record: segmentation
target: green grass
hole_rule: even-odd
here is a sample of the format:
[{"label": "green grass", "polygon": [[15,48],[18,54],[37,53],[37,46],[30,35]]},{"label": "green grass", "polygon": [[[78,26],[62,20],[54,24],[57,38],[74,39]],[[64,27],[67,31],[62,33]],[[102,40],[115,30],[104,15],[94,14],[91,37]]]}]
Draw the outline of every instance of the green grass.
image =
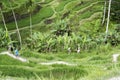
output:
[{"label": "green grass", "polygon": [[79,13],[79,20],[81,20],[87,18],[88,18],[93,14],[97,12],[102,12],[102,9],[100,4],[98,5],[97,3],[96,6],[91,7],[89,10],[84,11],[84,13]]},{"label": "green grass", "polygon": [[[94,2],[96,1],[91,0],[93,1],[85,1],[84,4],[79,5],[81,6],[76,5],[73,9],[75,11],[77,11],[88,6]],[[79,4],[79,3],[78,2],[78,4]]]},{"label": "green grass", "polygon": [[[44,7],[36,14],[32,16],[33,25],[36,24],[40,23],[41,21],[46,19],[47,18],[51,17],[54,13],[51,7],[50,6],[49,4],[48,6]],[[58,11],[56,12],[61,11],[62,11],[65,5],[67,5],[66,8],[66,10],[60,14],[64,15],[62,14],[66,12],[65,11],[71,8],[73,9],[70,11],[74,11],[74,9],[80,10],[81,9],[88,6],[89,5],[86,5],[90,3],[85,1],[86,2],[84,2],[86,6],[82,5],[78,7],[82,7],[78,9],[76,9],[78,8],[74,6],[78,4],[77,2],[76,4],[77,0],[76,1],[66,0],[67,1],[62,1],[58,2],[61,3],[56,7],[54,8]],[[80,20],[86,18],[90,17],[93,13],[95,13],[99,11],[101,12],[101,4],[98,8],[95,4],[93,9],[92,7],[90,12],[89,9],[86,13],[85,11],[80,17],[79,15]],[[18,20],[18,24],[19,28],[20,28],[24,27],[29,26],[29,17],[26,18],[21,20]],[[12,23],[8,23],[7,26],[9,30],[11,30],[15,29],[15,24],[13,21]],[[20,12],[18,13],[20,13],[27,12],[23,10],[25,9],[19,10]],[[3,24],[0,24],[1,27],[3,27]],[[48,3],[52,1],[50,0],[49,0]],[[23,3],[19,4],[22,5],[22,4]],[[96,1],[91,1],[94,2]],[[47,26],[46,24],[45,27]],[[39,29],[41,29],[40,27]]]},{"label": "green grass", "polygon": [[[115,71],[114,65],[112,62],[112,54],[117,52],[119,51],[119,47],[114,48],[109,50],[106,49],[106,53],[105,51],[99,51],[99,54],[96,50],[92,50],[92,52],[83,52],[80,54],[73,53],[69,54],[62,52],[64,53],[56,53],[58,54],[52,53],[40,53],[42,54],[35,52],[31,51],[27,49],[25,51],[24,49],[19,52],[21,53],[20,55],[27,58],[30,62],[31,63],[23,63],[17,60],[11,58],[5,55],[0,55],[0,72],[2,72],[2,76],[8,76],[22,78],[26,79],[27,78],[42,78],[46,80],[51,79],[60,80],[64,79],[65,80],[81,80],[83,79],[88,80],[86,79],[93,80],[105,80],[105,79],[110,77],[111,76],[118,75],[119,73]],[[52,61],[63,61],[71,63],[77,64],[77,66],[69,66],[61,64],[46,65],[42,65],[38,63],[45,62],[50,62]],[[117,68],[120,68],[119,63],[117,64]],[[102,50],[101,48],[100,50]]]},{"label": "green grass", "polygon": [[[28,80],[26,79],[34,80],[38,79],[39,80],[105,80],[113,76],[120,75],[118,71],[116,71],[115,66],[112,61],[112,54],[116,53],[120,53],[119,48],[120,50],[120,46],[116,47],[112,47],[109,45],[96,45],[100,47],[90,50],[86,51],[82,51],[80,52],[82,53],[78,54],[76,52],[69,54],[66,53],[68,52],[50,53],[39,53],[25,48],[20,51],[20,56],[25,57],[28,61],[29,59],[29,63],[23,63],[18,60],[16,60],[6,55],[0,55],[0,79],[4,79],[8,76],[9,76],[14,79],[14,78],[20,80]],[[101,12],[103,11],[102,7],[103,3],[101,2],[98,3],[92,6],[89,6],[99,0],[91,0],[93,1],[86,0],[83,5],[78,6],[77,5],[81,2],[77,3],[77,0],[74,1],[70,0],[65,0],[61,1],[59,0],[60,2],[59,1],[60,4],[54,9],[58,12],[57,13],[61,12],[61,16],[68,11],[70,11],[70,15],[77,15],[73,13],[77,11],[80,12],[78,15],[79,20],[87,19],[91,17],[94,13]],[[37,30],[46,33],[50,32],[50,28],[54,26],[51,26],[45,25],[44,23],[40,24],[38,24],[47,18],[51,17],[54,13],[54,12],[49,3],[54,0],[45,0],[45,4],[42,4],[43,8],[36,14],[32,15],[32,17],[33,25],[36,25],[33,30]],[[97,17],[96,15],[97,19],[96,18],[90,21],[86,21],[83,25],[79,27],[78,25],[77,30],[81,35],[83,30],[84,31],[88,30],[88,34],[91,34],[92,36],[97,35],[97,31],[100,27],[99,24],[101,21],[101,16]],[[70,66],[62,64],[45,65],[41,65],[40,63],[45,62],[53,62],[55,61],[64,61],[73,64],[77,64],[77,66]],[[18,13],[20,10],[20,14],[24,14],[21,12],[27,13],[23,10],[23,12],[22,10],[18,8],[26,3],[26,0],[18,0],[12,4],[14,8],[14,9],[18,9]],[[20,29],[26,26],[29,26],[29,17],[23,19],[18,21],[18,25]],[[27,35],[28,37],[29,35],[29,28],[21,31],[22,39],[25,39]],[[8,29],[11,30],[15,29],[15,25],[14,22],[7,24]],[[9,10],[7,1],[2,0],[4,4],[4,11],[6,8],[6,11]],[[17,36],[18,35],[15,34],[11,35],[13,39],[18,41]],[[120,69],[120,62],[117,63],[117,68]],[[5,51],[4,47],[3,50],[1,47],[0,52]],[[79,11],[84,8],[88,8],[83,11]],[[3,24],[0,23],[0,27],[4,27]],[[36,2],[41,2],[41,0],[37,0]],[[66,6],[66,10],[63,10],[65,6]],[[71,16],[68,16],[68,20],[69,18]],[[24,45],[24,40],[23,43]]]},{"label": "green grass", "polygon": [[5,51],[7,50],[4,48],[0,48],[0,52]]},{"label": "green grass", "polygon": [[76,5],[73,9],[73,11],[78,11],[87,7],[94,3],[98,2],[99,4],[99,1],[102,2],[101,0],[96,0],[98,1],[94,0],[90,1],[87,0],[82,2],[84,3],[80,5],[77,5],[81,3],[76,4]]},{"label": "green grass", "polygon": [[59,5],[54,9],[58,12],[59,12],[63,10],[65,5],[70,2],[72,1],[70,0],[64,0],[66,1],[61,1]]},{"label": "green grass", "polygon": [[[21,62],[10,57],[5,55],[0,55],[0,64],[3,65],[15,65],[13,64],[18,65],[20,65],[25,64]],[[8,61],[7,62],[7,60],[8,60]]]},{"label": "green grass", "polygon": [[[27,2],[27,0],[21,0],[23,1],[19,0],[16,0],[18,1],[11,2],[12,8],[15,9],[22,7],[20,6],[25,6],[25,5]],[[8,1],[1,0],[3,1],[1,1],[3,5],[2,11],[3,10],[5,12],[11,11],[10,10],[10,5]]]},{"label": "green grass", "polygon": [[[53,15],[53,12],[51,8],[49,7],[45,7],[43,8],[38,12],[40,13],[36,13],[38,14],[32,16],[32,20],[33,22],[32,23],[33,25],[39,23],[44,19],[49,17]],[[29,26],[30,22],[29,24],[29,17],[25,19],[23,19],[18,21],[18,24],[19,28],[22,27]],[[9,30],[15,29],[15,23],[13,21],[12,23],[8,23],[7,26]],[[2,25],[0,24],[0,26],[4,26]]]},{"label": "green grass", "polygon": [[49,3],[54,0],[45,0],[46,3]]},{"label": "green grass", "polygon": [[[10,76],[14,78],[15,77],[21,78],[21,80],[24,78],[26,80],[30,78],[36,79],[41,78],[45,80],[51,79],[58,80],[89,80],[105,80],[110,77],[113,76],[119,75],[119,73],[115,71],[114,65],[112,62],[112,54],[119,51],[119,47],[114,48],[109,50],[106,49],[105,51],[101,52],[99,50],[99,55],[96,50],[92,50],[92,52],[83,52],[80,54],[73,53],[69,54],[65,53],[59,53],[55,54],[51,53],[41,53],[33,52],[29,50],[24,50],[20,51],[21,55],[22,56],[26,57],[29,61],[30,59],[30,63],[23,63],[19,61],[13,59],[7,56],[0,55],[0,72],[2,72],[2,76]],[[61,64],[45,65],[41,65],[38,63],[43,62],[60,61],[58,60],[71,63],[78,64],[77,66],[69,66]],[[117,66],[118,70],[120,68],[119,64],[118,62]]]}]

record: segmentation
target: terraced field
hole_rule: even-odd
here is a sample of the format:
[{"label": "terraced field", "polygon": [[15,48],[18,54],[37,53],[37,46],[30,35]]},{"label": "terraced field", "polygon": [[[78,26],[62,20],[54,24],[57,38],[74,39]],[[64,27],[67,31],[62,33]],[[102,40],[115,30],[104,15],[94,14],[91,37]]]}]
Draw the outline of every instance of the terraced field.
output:
[{"label": "terraced field", "polygon": [[[116,68],[114,67],[114,63],[112,63],[112,59],[111,57],[113,53],[118,52],[118,48],[114,48],[114,52],[113,49],[106,51],[107,52],[102,52],[98,54],[96,52],[94,53],[84,53],[78,54],[74,53],[69,55],[65,53],[51,54],[53,53],[47,54],[41,54],[34,52],[29,51],[27,50],[23,50],[20,52],[22,57],[25,57],[28,61],[29,59],[29,64],[28,62],[24,63],[12,58],[7,56],[8,55],[1,55],[1,52],[0,55],[0,73],[7,77],[0,77],[0,79],[11,79],[16,80],[16,78],[22,80],[28,80],[26,79],[35,80],[72,80],[106,80],[109,78],[117,74],[118,76],[119,72],[116,72]],[[118,67],[120,63],[118,63],[117,65]],[[104,55],[108,54],[107,55],[107,56]],[[90,56],[91,55],[93,56]],[[12,77],[9,77],[10,76]]]},{"label": "terraced field", "polygon": [[[48,34],[52,32],[52,31],[56,29],[57,22],[65,22],[67,27],[68,25],[70,29],[77,34],[81,35],[88,34],[93,35],[93,33],[98,34],[96,33],[104,30],[105,32],[105,27],[101,27],[101,23],[103,12],[103,8],[104,4],[103,0],[33,0],[33,2],[30,1],[32,0],[13,0],[9,3],[10,2],[4,0],[0,0],[0,4],[2,4],[2,12],[4,16],[7,28],[13,40],[16,40],[17,35],[16,34],[17,31],[13,15],[11,10],[14,10],[17,19],[17,23],[20,31],[21,36],[23,40],[30,35],[30,15],[31,13],[32,21],[32,27],[33,31],[39,31],[43,33]],[[112,54],[118,52],[119,48],[114,47],[114,50],[110,48],[110,50],[105,46],[100,47],[102,48],[101,53],[97,50],[90,52],[82,52],[81,54],[71,53],[73,54],[68,54],[61,52],[57,54],[53,53],[45,54],[46,53],[40,54],[40,53],[29,50],[23,49],[20,51],[20,55],[30,61],[28,62],[30,63],[25,63],[21,62],[18,60],[11,58],[6,55],[0,55],[0,80],[3,79],[7,79],[11,78],[15,80],[105,80],[109,78],[110,76],[119,75],[119,72],[115,71],[115,66],[112,62]],[[4,28],[4,25],[2,21],[2,16],[0,13],[0,27]],[[120,62],[117,65],[119,70],[119,68]],[[11,3],[12,7],[10,5]]]},{"label": "terraced field", "polygon": [[[22,35],[22,32],[26,32],[29,28],[30,23],[30,19],[28,11],[30,8],[30,4],[32,4],[32,26],[33,30],[38,30],[42,32],[49,32],[54,29],[53,24],[56,24],[56,19],[59,19],[57,18],[64,20],[68,19],[68,22],[72,24],[73,23],[69,21],[71,21],[75,22],[75,21],[74,17],[78,18],[77,21],[79,24],[76,26],[74,26],[73,30],[83,30],[82,28],[86,27],[87,26],[83,24],[86,23],[92,23],[92,21],[99,20],[102,18],[103,7],[102,7],[104,3],[103,2],[102,0],[93,0],[91,1],[87,0],[81,1],[83,0],[67,0],[63,1],[59,0],[37,0],[31,3],[29,1],[25,0],[22,1],[18,0],[13,3],[12,2],[12,7],[15,12],[17,19],[18,26],[21,31],[21,33]],[[6,24],[7,22],[7,27],[10,32],[11,33],[15,33],[16,31],[15,23],[12,15],[10,6],[8,2],[6,2],[2,1],[3,5],[4,6],[2,10],[5,16]],[[0,17],[0,26],[4,28],[4,26],[2,22],[1,15]],[[94,25],[89,25],[94,31]],[[9,14],[9,16],[6,16],[6,14]],[[25,34],[29,34],[29,30],[28,32]]]}]

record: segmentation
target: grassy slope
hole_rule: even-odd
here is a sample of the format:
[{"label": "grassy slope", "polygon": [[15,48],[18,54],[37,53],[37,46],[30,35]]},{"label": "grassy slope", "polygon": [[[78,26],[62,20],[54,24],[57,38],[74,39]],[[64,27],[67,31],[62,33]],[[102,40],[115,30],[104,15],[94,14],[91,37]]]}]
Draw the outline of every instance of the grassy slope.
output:
[{"label": "grassy slope", "polygon": [[[104,46],[103,45],[102,51],[95,51],[84,53],[78,54],[74,53],[70,55],[60,52],[62,53],[54,54],[53,53],[47,54],[37,54],[39,53],[28,51],[30,50],[21,51],[21,56],[23,56],[30,60],[30,63],[22,63],[6,56],[1,56],[0,54],[0,72],[2,72],[2,76],[5,76],[20,77],[20,80],[25,79],[27,78],[25,77],[34,77],[39,79],[39,77],[43,80],[43,79],[47,80],[51,79],[52,80],[94,80],[103,80],[107,77],[113,76],[114,74],[118,74],[118,72],[114,70],[113,64],[111,61],[111,57],[113,53],[117,52],[119,48],[115,48],[110,50],[104,50]],[[56,12],[63,16],[63,14],[69,11],[72,12],[68,16],[69,19],[70,15],[77,15],[79,19],[79,22],[82,22],[82,27],[78,27],[77,30],[86,30],[89,28],[90,30],[88,31],[94,32],[93,29],[96,30],[96,29],[95,25],[97,25],[97,23],[96,21],[100,22],[101,17],[102,13],[100,13],[99,17],[95,16],[98,19],[94,18],[93,19],[94,14],[98,13],[98,12],[102,12],[102,7],[100,7],[104,4],[98,3],[96,4],[91,6],[91,5],[99,1],[97,0],[86,0],[84,4],[85,5],[76,6],[81,2],[77,3],[75,2],[79,0],[72,1],[74,0],[65,0],[58,3],[60,4],[54,7]],[[47,18],[50,18],[54,13],[54,11],[51,4],[52,0],[44,0],[47,1],[46,4],[42,4],[42,6],[44,6],[37,14],[32,16],[33,23],[34,27],[34,29],[41,29],[44,33],[44,31],[48,32],[49,28],[49,25],[45,25],[42,21],[43,21]],[[58,65],[44,66],[39,64],[40,62],[44,62],[55,61],[55,60],[60,61],[64,61],[78,64],[78,66],[72,67],[64,65]],[[28,26],[29,28],[29,17],[26,18],[18,21],[18,24],[20,28]],[[15,25],[14,22],[6,24],[10,31],[11,30],[15,29]],[[25,35],[25,33],[23,33],[28,31],[28,29],[27,29],[24,31],[24,29],[22,35]],[[22,2],[21,0],[17,0],[18,2],[15,3]],[[3,27],[3,24],[0,24],[0,27]],[[117,66],[119,66],[120,63],[119,62]],[[81,75],[84,75],[82,78]],[[25,37],[23,36],[22,36],[23,38]],[[25,2],[21,3],[22,4]],[[96,24],[92,24],[93,23],[94,23]],[[26,0],[22,0],[24,1]],[[59,74],[59,78],[58,76]]]},{"label": "grassy slope", "polygon": [[[59,5],[57,6],[55,6],[55,8],[56,12],[60,12],[61,16],[65,13],[65,12],[71,10],[69,11],[75,12],[77,9],[77,11],[81,9],[86,7],[87,6],[88,6],[93,3],[96,2],[97,2],[97,0],[91,1],[91,4],[90,2],[86,0],[83,5],[77,6],[75,5],[79,4],[77,2],[81,3],[80,2],[82,1],[74,0],[76,1],[67,0],[65,1],[59,1]],[[44,6],[42,10],[40,10],[37,14],[32,16],[33,24],[33,25],[36,24],[40,23],[41,21],[46,19],[47,18],[51,17],[53,14],[53,9],[51,8],[52,4],[51,5],[47,5],[47,4],[48,4],[52,1],[48,2],[49,3],[46,2],[45,6],[46,4],[47,6],[46,7],[43,5]],[[29,17],[18,21],[18,24],[19,28],[29,26]],[[7,26],[9,30],[11,30],[15,29],[15,24],[13,21],[12,23],[8,23]],[[93,10],[101,11],[101,8],[99,8],[101,5],[97,7],[95,6],[93,6],[97,8],[95,9],[90,8],[93,9],[90,11],[92,11],[88,16],[88,17],[94,13],[96,12]],[[0,24],[0,26],[4,27],[3,26],[3,24]],[[85,15],[87,13],[86,11]],[[73,11],[72,9],[73,7]],[[73,13],[72,15],[74,15]],[[82,16],[81,14],[80,16]]]},{"label": "grassy slope", "polygon": [[[49,3],[42,4],[43,8],[35,15],[32,16],[33,26],[33,30],[38,30],[42,32],[46,32],[49,33],[51,29],[52,31],[54,28],[52,24],[46,24],[43,22],[47,19],[53,19],[58,17],[56,17],[59,13],[60,18],[62,18],[62,17],[66,12],[70,11],[70,14],[66,16],[68,19],[72,17],[71,16],[73,16],[72,18],[74,19],[74,15],[80,19],[77,20],[81,21],[85,19],[89,18],[96,13],[101,12],[102,12],[102,7],[101,7],[103,4],[101,0],[101,2],[96,0],[91,1],[87,0],[83,2],[85,3],[79,6],[77,5],[81,3],[81,1],[75,0],[76,1],[67,0],[65,1],[59,1],[58,4],[57,4],[53,1],[47,2]],[[95,25],[96,24],[90,24],[94,21],[97,21],[99,19],[100,21],[102,13],[100,13],[99,17],[95,18],[94,18],[89,21],[87,21],[87,20],[81,23],[84,25],[80,25],[72,28],[74,32],[78,31],[78,32],[82,30],[84,30],[88,27],[91,26],[91,30],[92,28],[94,31]],[[24,29],[22,29],[21,33],[23,38],[25,38],[25,35],[29,35],[29,23],[29,17],[26,18],[18,21],[18,25],[20,29],[21,28],[28,27],[28,28]],[[13,30],[15,29],[15,23],[13,22],[9,23],[8,22],[7,26],[9,30]],[[0,26],[4,27],[3,26],[3,24],[0,24]],[[11,35],[14,36],[16,36],[16,34]],[[55,23],[54,20],[53,23]],[[55,4],[57,5],[53,5],[54,4]],[[85,23],[86,25],[83,24]],[[14,31],[10,31],[12,32]]]},{"label": "grassy slope", "polygon": [[[80,54],[73,53],[69,55],[70,54],[62,53],[63,52],[56,54],[51,53],[47,54],[41,54],[34,52],[32,52],[28,50],[22,50],[21,53],[22,53],[21,56],[23,56],[27,58],[30,62],[31,63],[23,63],[13,59],[9,57],[4,55],[0,55],[0,72],[2,72],[2,75],[7,76],[24,78],[28,77],[27,78],[33,77],[31,78],[37,78],[35,74],[41,78],[43,77],[45,80],[52,79],[58,80],[62,80],[62,78],[65,80],[101,80],[105,80],[105,79],[115,75],[119,74],[116,70],[113,63],[112,62],[112,54],[117,52],[119,51],[119,47],[115,47],[117,48],[107,50],[109,48],[104,48],[105,50],[100,52],[95,51],[89,52],[83,52]],[[39,63],[44,62],[50,62],[52,61],[63,61],[71,63],[77,64],[77,66],[74,66],[60,65],[61,64],[57,65],[57,64],[46,66],[48,65],[42,65]],[[120,63],[118,63],[117,66],[118,70],[120,68],[119,65]],[[58,75],[60,76],[57,76]]]}]

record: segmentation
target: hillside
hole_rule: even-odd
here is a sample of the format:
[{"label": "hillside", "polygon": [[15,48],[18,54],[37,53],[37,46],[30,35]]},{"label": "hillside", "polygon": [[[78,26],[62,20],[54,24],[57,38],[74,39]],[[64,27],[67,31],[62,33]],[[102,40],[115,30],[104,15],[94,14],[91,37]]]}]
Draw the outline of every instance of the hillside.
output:
[{"label": "hillside", "polygon": [[[120,75],[119,71],[120,67],[120,58],[116,63],[112,62],[112,58],[113,54],[120,54],[120,27],[119,18],[118,13],[119,15],[119,10],[115,10],[114,8],[111,8],[110,21],[108,31],[106,34],[107,14],[108,9],[106,9],[105,15],[106,13],[105,19],[103,25],[102,23],[104,16],[105,0],[0,0],[0,80],[6,80],[10,79],[15,80],[109,80],[116,76]],[[3,51],[5,51],[10,48],[11,48],[12,52],[5,55]],[[14,50],[19,49],[19,56],[16,58]],[[108,8],[108,0],[106,8]],[[118,2],[116,6],[120,4],[118,4]]]},{"label": "hillside", "polygon": [[[96,51],[88,53],[75,54],[70,54],[70,55],[63,53],[54,54],[50,53],[49,55],[41,54],[33,52],[26,50],[25,50],[19,53],[23,53],[20,55],[24,57],[28,60],[29,60],[29,63],[24,63],[7,56],[8,55],[1,55],[1,52],[0,55],[0,71],[3,76],[0,77],[0,79],[6,79],[4,80],[10,79],[17,80],[15,79],[22,80],[42,80],[40,79],[45,80],[81,80],[85,79],[86,80],[110,80],[108,79],[115,75],[119,75],[119,74],[118,70],[117,72],[115,66],[112,62],[112,58],[111,57],[113,53],[119,52],[118,48],[114,49],[115,50],[111,49],[105,51],[107,52],[102,52],[98,54],[97,55]],[[119,69],[119,67],[116,68]],[[118,65],[120,64],[119,62]]]},{"label": "hillside", "polygon": [[[55,0],[43,1],[45,0],[37,1],[33,1],[35,2],[31,3],[26,0],[20,1],[19,0],[12,3],[12,7],[15,12],[18,24],[19,29],[23,32],[27,31],[27,29],[29,29],[30,22],[29,11],[31,10],[32,18],[32,26],[34,30],[38,30],[44,32],[49,32],[49,31],[54,29],[53,25],[56,24],[56,20],[58,19],[59,20],[61,19],[66,21],[66,23],[70,23],[71,24],[67,24],[75,31],[84,31],[88,28],[89,26],[89,30],[90,31],[91,31],[90,29],[94,30],[96,24],[93,22],[98,21],[99,23],[102,17],[103,8],[104,2],[100,0],[94,0],[90,1],[88,0],[82,1],[78,0],[70,1],[72,0],[60,1]],[[5,16],[5,20],[7,24],[7,27],[10,32],[10,33],[14,33],[16,29],[13,16],[11,10],[11,9],[8,2],[2,2],[4,7],[3,8],[3,13]],[[0,26],[4,28],[4,26],[1,22]],[[76,22],[77,23],[72,23],[72,22]],[[32,8],[31,8],[31,4],[32,4]],[[76,20],[75,18],[77,18],[77,22]],[[86,26],[86,22],[88,22],[87,24]],[[2,21],[1,18],[0,21]],[[67,22],[66,20],[67,18]]]}]

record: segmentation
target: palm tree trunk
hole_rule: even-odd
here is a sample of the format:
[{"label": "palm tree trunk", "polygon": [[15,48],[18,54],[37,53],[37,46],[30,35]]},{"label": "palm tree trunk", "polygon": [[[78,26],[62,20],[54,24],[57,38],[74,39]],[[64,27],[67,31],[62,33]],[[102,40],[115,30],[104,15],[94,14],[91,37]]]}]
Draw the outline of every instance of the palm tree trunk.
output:
[{"label": "palm tree trunk", "polygon": [[20,33],[17,22],[16,17],[14,11],[10,2],[10,0],[9,0],[9,4],[12,11],[13,16],[14,18],[17,31],[18,37],[19,37],[20,47],[22,46],[22,42]]},{"label": "palm tree trunk", "polygon": [[11,38],[8,31],[6,24],[3,13],[2,14],[2,9],[0,7],[0,11],[1,13],[2,19],[6,32],[6,36],[8,36],[10,41],[11,41]]},{"label": "palm tree trunk", "polygon": [[106,15],[106,2],[105,0],[104,9],[103,15],[102,26],[104,24]]},{"label": "palm tree trunk", "polygon": [[108,33],[109,23],[110,19],[110,15],[111,3],[112,0],[109,0],[109,1],[108,14],[107,21],[106,32],[105,41],[107,39]]},{"label": "palm tree trunk", "polygon": [[32,37],[32,16],[30,12],[30,31]]}]

